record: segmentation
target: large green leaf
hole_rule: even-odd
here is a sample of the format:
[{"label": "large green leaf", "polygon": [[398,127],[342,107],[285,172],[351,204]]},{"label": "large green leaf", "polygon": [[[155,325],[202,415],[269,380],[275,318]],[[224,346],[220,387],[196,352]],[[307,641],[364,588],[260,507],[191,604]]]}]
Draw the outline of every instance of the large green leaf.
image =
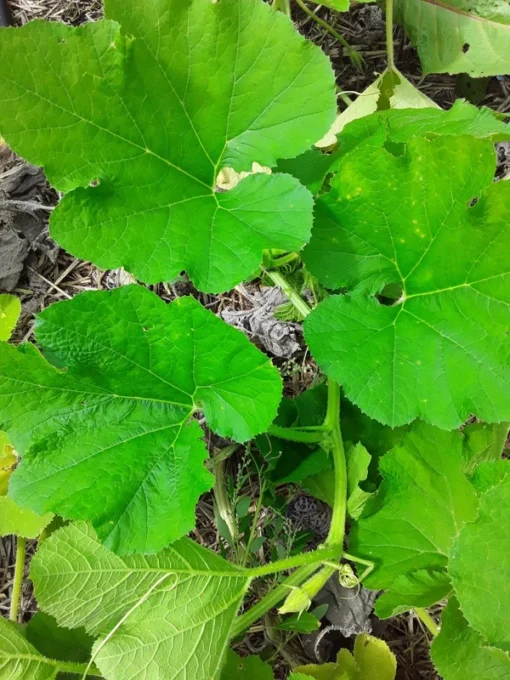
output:
[{"label": "large green leaf", "polygon": [[386,589],[400,576],[422,569],[443,568],[447,563],[448,555],[455,537],[466,523],[474,520],[477,512],[477,493],[463,473],[462,439],[458,432],[446,432],[419,422],[403,440],[402,444],[382,457],[380,464],[383,481],[375,497],[368,501],[362,516],[351,531],[350,551],[354,554],[374,561],[376,569],[364,581],[367,588]]},{"label": "large green leaf", "polygon": [[505,475],[499,483],[489,488],[481,495],[479,515],[475,522],[465,525],[452,546],[448,570],[462,611],[469,624],[485,638],[488,644],[510,652],[510,632],[508,626],[508,612],[510,608],[510,587],[508,577],[510,570],[510,529],[508,521],[510,509],[510,476]]},{"label": "large green leaf", "polygon": [[506,0],[444,0],[440,2],[433,0],[395,0],[395,19],[404,26],[413,44],[417,47],[424,72],[455,73],[465,72],[475,77],[505,74],[510,72],[510,6]]},{"label": "large green leaf", "polygon": [[335,116],[334,76],[328,61],[320,49],[299,36],[288,19],[260,0],[147,0],[106,0],[106,20],[76,28],[36,21],[22,28],[3,30],[0,42],[0,62],[11,65],[0,74],[0,130],[14,150],[35,164],[43,165],[51,184],[68,194],[51,216],[51,234],[67,250],[106,269],[122,265],[146,283],[167,280],[186,268],[198,288],[217,292],[229,289],[256,270],[265,247],[298,250],[308,240],[312,223],[312,196],[290,176],[250,175],[228,193],[214,193],[216,178],[221,167],[233,166],[237,170],[251,170],[252,162],[274,167],[278,158],[290,158],[310,147],[328,128]]},{"label": "large green leaf", "polygon": [[206,310],[191,297],[180,298],[169,305],[141,286],[127,286],[108,292],[90,292],[50,307],[38,317],[36,336],[50,364],[31,344],[17,348],[0,345],[0,421],[23,458],[11,481],[10,492],[18,503],[40,513],[51,510],[67,518],[90,520],[108,546],[120,553],[157,551],[188,532],[194,525],[194,509],[198,496],[212,486],[212,477],[202,465],[207,453],[202,440],[203,433],[192,414],[201,408],[210,427],[220,435],[243,441],[268,428],[275,414],[281,395],[281,379],[269,360],[240,333]]},{"label": "large green leaf", "polygon": [[490,647],[482,636],[469,627],[459,608],[457,601],[453,597],[442,612],[440,633],[434,641],[431,648],[431,656],[434,664],[444,680],[510,680],[510,656],[501,650]]},{"label": "large green leaf", "polygon": [[93,530],[83,522],[63,528],[45,540],[32,562],[31,573],[38,602],[42,610],[55,617],[60,625],[67,627],[85,627],[88,632],[98,638],[93,650],[93,659],[107,680],[131,680],[143,678],[162,680],[192,677],[196,680],[210,680],[218,677],[232,624],[249,582],[244,572],[213,553],[185,538],[154,556],[130,556],[122,559],[99,543]]},{"label": "large green leaf", "polygon": [[13,499],[2,495],[0,498],[0,536],[15,534],[24,538],[37,538],[44,528],[51,522],[53,515],[51,512],[40,515],[29,509],[20,507]]},{"label": "large green leaf", "polygon": [[353,293],[328,297],[305,320],[305,337],[316,360],[325,373],[342,384],[347,397],[373,418],[393,426],[408,423],[417,417],[449,430],[463,423],[473,413],[490,422],[510,419],[509,365],[510,337],[510,277],[506,253],[510,245],[510,182],[493,183],[495,156],[491,141],[462,137],[411,138],[406,144],[364,147],[346,156],[332,182],[332,190],[318,199],[314,235],[304,257],[313,274],[330,288],[348,287]]}]

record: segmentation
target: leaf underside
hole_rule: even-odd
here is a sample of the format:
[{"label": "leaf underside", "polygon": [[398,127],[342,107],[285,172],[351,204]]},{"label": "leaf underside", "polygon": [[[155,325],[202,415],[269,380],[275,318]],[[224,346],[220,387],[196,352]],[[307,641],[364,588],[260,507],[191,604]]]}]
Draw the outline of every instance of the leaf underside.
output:
[{"label": "leaf underside", "polygon": [[351,294],[332,296],[321,303],[305,321],[305,337],[316,360],[327,375],[344,385],[346,396],[371,417],[394,427],[419,418],[445,429],[457,427],[473,414],[491,423],[510,419],[510,394],[507,388],[510,380],[510,277],[507,254],[510,243],[510,183],[493,183],[495,156],[491,141],[462,137],[413,138],[387,147],[381,135],[368,146],[362,146],[345,156],[332,182],[332,190],[317,200],[314,235],[303,255],[308,267],[328,288],[347,287]]},{"label": "leaf underside", "polygon": [[71,628],[84,626],[88,632],[98,638],[93,650],[94,662],[108,680],[137,680],[145,677],[153,680],[182,679],[209,680],[217,677],[228,641],[231,626],[249,583],[242,571],[208,550],[185,538],[156,555],[120,558],[98,542],[93,530],[83,522],[61,529],[44,542],[32,562],[31,574],[40,608],[54,616],[60,625]]},{"label": "leaf underside", "polygon": [[52,214],[51,235],[71,253],[107,269],[122,266],[148,284],[171,279],[185,269],[199,289],[215,292],[226,291],[257,270],[264,248],[299,250],[308,239],[312,223],[312,200],[309,192],[290,176],[258,174],[247,177],[228,193],[215,193],[216,178],[222,166],[250,171],[254,161],[273,168],[279,158],[293,157],[310,147],[328,128],[335,116],[334,73],[321,50],[298,35],[288,19],[259,0],[153,0],[141,4],[135,0],[106,0],[105,20],[75,28],[37,20],[21,28],[1,30],[0,62],[12,64],[0,74],[0,131],[13,149],[33,163],[43,166],[52,185],[68,194]]},{"label": "leaf underside", "polygon": [[48,361],[31,345],[12,346],[0,345],[0,421],[23,460],[11,479],[10,494],[16,502],[41,514],[50,510],[67,518],[91,521],[106,544],[118,553],[155,552],[190,531],[194,524],[194,508],[199,495],[211,487],[213,478],[202,465],[207,453],[201,428],[191,417],[195,409],[202,409],[210,428],[219,434],[242,442],[267,429],[274,417],[281,397],[281,379],[269,360],[238,331],[230,327],[190,297],[181,298],[168,305],[147,289],[134,285],[107,292],[86,292],[73,300],[51,306],[38,317],[36,335]]}]

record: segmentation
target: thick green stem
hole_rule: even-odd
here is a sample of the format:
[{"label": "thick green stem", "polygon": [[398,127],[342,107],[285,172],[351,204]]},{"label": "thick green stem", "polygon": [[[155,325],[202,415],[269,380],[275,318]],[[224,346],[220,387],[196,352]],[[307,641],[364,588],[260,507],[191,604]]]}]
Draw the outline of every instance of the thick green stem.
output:
[{"label": "thick green stem", "polygon": [[330,530],[325,545],[337,546],[340,556],[343,549],[343,543],[345,530],[347,495],[347,477],[345,453],[340,428],[340,385],[331,379],[328,382],[328,397],[327,412],[325,422],[330,428],[331,453],[333,458],[335,482],[335,490],[333,510]]},{"label": "thick green stem", "polygon": [[440,632],[439,628],[428,612],[423,608],[414,608],[414,612],[433,636],[436,637]]},{"label": "thick green stem", "polygon": [[394,0],[386,0],[386,45],[387,51],[388,69],[395,69],[394,53],[393,34],[393,18]]},{"label": "thick green stem", "polygon": [[325,435],[324,431],[301,430],[297,428],[288,428],[272,424],[269,428],[267,432],[273,436],[290,441],[306,443],[319,443],[323,441]]},{"label": "thick green stem", "polygon": [[231,633],[232,637],[236,637],[242,633],[254,623],[264,616],[266,612],[275,607],[289,595],[289,589],[300,585],[315,573],[321,564],[318,561],[310,565],[306,565],[301,567],[295,571],[282,583],[268,593],[257,603],[250,609],[239,617],[234,623]]},{"label": "thick green stem", "polygon": [[26,541],[24,538],[17,536],[16,559],[14,577],[11,597],[10,612],[9,617],[11,621],[17,622],[21,596],[26,552]]},{"label": "thick green stem", "polygon": [[312,310],[302,297],[295,291],[286,279],[279,271],[267,270],[266,273],[268,277],[272,280],[274,284],[280,287],[289,300],[300,313],[304,317],[308,316]]},{"label": "thick green stem", "polygon": [[347,51],[349,57],[355,66],[360,66],[364,61],[362,56],[353,48],[349,44],[346,39],[329,24],[318,16],[306,6],[303,0],[296,0],[296,2],[303,11],[314,21],[334,37]]},{"label": "thick green stem", "polygon": [[218,514],[225,523],[228,529],[233,542],[235,545],[236,535],[236,527],[231,506],[226,489],[225,478],[225,469],[226,459],[224,459],[219,461],[214,470],[215,481],[213,490],[216,507]]},{"label": "thick green stem", "polygon": [[247,575],[253,578],[256,578],[299,567],[306,565],[314,565],[317,569],[321,562],[333,559],[339,555],[335,546],[326,548],[322,548],[272,562],[266,565],[252,568],[246,571]]}]

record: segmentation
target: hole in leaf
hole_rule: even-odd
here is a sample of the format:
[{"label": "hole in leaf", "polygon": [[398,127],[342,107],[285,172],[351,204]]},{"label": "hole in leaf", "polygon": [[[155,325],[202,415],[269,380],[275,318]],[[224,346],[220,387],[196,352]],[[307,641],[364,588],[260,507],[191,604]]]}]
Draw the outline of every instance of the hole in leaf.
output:
[{"label": "hole in leaf", "polygon": [[471,207],[475,206],[478,202],[479,198],[478,197],[474,197],[468,202],[468,206]]},{"label": "hole in leaf", "polygon": [[62,38],[58,40],[58,43],[61,44],[66,44],[66,40],[63,38]]},{"label": "hole in leaf", "polygon": [[469,43],[465,43],[462,48],[462,52],[465,53],[467,53],[470,48],[470,44]]},{"label": "hole in leaf", "polygon": [[96,187],[100,185],[100,181],[99,178],[96,178],[91,181],[89,185],[91,187]]},{"label": "hole in leaf", "polygon": [[405,144],[401,143],[394,142],[388,139],[384,144],[385,150],[395,157],[403,156],[405,152]]},{"label": "hole in leaf", "polygon": [[376,295],[376,298],[381,305],[388,306],[393,306],[398,303],[402,299],[403,295],[403,287],[401,283],[387,283],[383,288],[380,293]]}]

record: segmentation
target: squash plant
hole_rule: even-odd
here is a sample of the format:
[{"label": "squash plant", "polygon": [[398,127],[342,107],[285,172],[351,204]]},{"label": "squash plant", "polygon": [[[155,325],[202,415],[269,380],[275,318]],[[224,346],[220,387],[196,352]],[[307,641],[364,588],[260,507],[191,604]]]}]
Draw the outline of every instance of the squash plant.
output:
[{"label": "squash plant", "polygon": [[[9,484],[10,524],[0,514],[0,532],[19,534],[12,621],[0,620],[0,677],[54,678],[63,675],[116,679],[240,678],[245,665],[228,646],[274,607],[300,614],[330,577],[384,591],[375,607],[382,619],[413,608],[433,634],[432,658],[443,678],[510,678],[508,611],[510,475],[501,456],[509,418],[510,183],[494,183],[494,141],[509,138],[506,126],[489,111],[458,102],[449,112],[429,107],[389,111],[391,91],[370,116],[349,123],[327,155],[313,146],[330,128],[336,115],[333,71],[321,50],[298,35],[288,19],[259,0],[105,0],[105,20],[75,28],[40,21],[0,32],[0,81],[0,132],[15,151],[44,168],[50,182],[65,195],[51,217],[51,234],[67,250],[104,268],[123,266],[141,282],[108,292],[88,292],[51,306],[36,317],[36,344],[0,345],[0,424],[11,444],[2,443]],[[297,448],[306,444],[305,466],[293,479],[309,489],[328,479],[332,518],[329,535],[318,549],[248,566],[230,562],[188,538],[198,497],[214,485],[197,413],[219,436],[245,443],[262,434]],[[222,293],[257,272],[282,288],[304,322],[305,339],[328,384],[282,403],[282,381],[271,361],[244,336],[187,296],[166,304],[143,285],[169,280],[183,269],[201,291]],[[360,638],[352,655],[345,651],[329,667],[298,667],[291,677],[372,678],[394,676],[396,662],[384,644]],[[30,573],[41,612],[24,628],[16,624],[25,539],[45,528]],[[283,272],[289,264],[321,288],[320,302],[312,307]],[[226,193],[215,191],[220,170],[251,171],[254,162],[273,169],[272,173],[251,173]],[[253,580],[274,574],[274,585],[255,605],[239,613]],[[440,632],[425,608],[448,598]],[[270,667],[256,659],[245,663],[261,677],[271,677]],[[370,473],[379,486],[369,491],[362,485]],[[303,404],[311,398],[318,404],[312,415]],[[13,472],[11,445],[21,457]],[[479,422],[461,427],[473,415]]]}]

